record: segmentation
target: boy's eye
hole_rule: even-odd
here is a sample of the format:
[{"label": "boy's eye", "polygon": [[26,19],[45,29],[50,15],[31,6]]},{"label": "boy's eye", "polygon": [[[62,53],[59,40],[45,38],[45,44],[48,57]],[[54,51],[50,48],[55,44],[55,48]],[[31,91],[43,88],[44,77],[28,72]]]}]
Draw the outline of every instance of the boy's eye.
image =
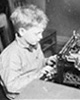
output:
[{"label": "boy's eye", "polygon": [[41,34],[41,32],[37,32],[39,33],[36,33],[36,35]]}]

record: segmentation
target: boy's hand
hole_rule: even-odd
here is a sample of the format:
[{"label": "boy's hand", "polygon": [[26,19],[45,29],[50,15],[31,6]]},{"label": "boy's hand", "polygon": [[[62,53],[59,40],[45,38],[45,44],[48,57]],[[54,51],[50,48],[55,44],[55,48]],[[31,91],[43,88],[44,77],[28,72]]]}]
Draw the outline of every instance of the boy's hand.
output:
[{"label": "boy's hand", "polygon": [[43,68],[41,72],[45,74],[45,73],[49,73],[54,70],[56,69],[56,67],[57,55],[53,55],[55,56],[49,56],[51,57],[47,58],[46,66]]},{"label": "boy's hand", "polygon": [[46,64],[50,66],[54,65],[55,64],[56,64],[57,59],[57,55],[53,55],[55,56],[49,56],[51,57],[47,58],[47,60]]},{"label": "boy's hand", "polygon": [[55,56],[49,56],[51,57],[47,58],[46,66],[43,68],[42,69],[40,72],[41,73],[39,77],[39,78],[43,76],[43,75],[54,74],[56,73],[56,67],[57,55],[53,55]]},{"label": "boy's hand", "polygon": [[47,65],[47,66],[44,67],[41,72],[45,74],[46,73],[48,73],[52,70],[54,69],[52,67]]}]

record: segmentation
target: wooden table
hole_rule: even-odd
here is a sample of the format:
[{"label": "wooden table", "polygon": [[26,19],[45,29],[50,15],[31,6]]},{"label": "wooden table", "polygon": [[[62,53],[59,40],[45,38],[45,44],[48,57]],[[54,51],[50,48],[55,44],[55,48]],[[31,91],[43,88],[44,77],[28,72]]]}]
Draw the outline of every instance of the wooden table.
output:
[{"label": "wooden table", "polygon": [[41,100],[46,99],[71,99],[69,100],[74,99],[80,99],[80,90],[77,90],[79,89],[69,87],[54,83],[46,82],[39,80],[35,80],[33,81],[25,88],[24,89],[21,93],[22,94],[18,96],[17,99],[18,100],[22,100],[26,99],[24,100],[28,99],[26,100],[31,99],[37,99],[35,100],[39,99],[43,99]]}]

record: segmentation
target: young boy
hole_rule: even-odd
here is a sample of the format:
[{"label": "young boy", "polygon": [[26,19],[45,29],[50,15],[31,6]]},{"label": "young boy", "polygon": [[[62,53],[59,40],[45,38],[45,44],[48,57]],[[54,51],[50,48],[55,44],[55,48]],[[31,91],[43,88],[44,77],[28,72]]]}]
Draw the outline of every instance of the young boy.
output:
[{"label": "young boy", "polygon": [[[1,78],[2,82],[1,83],[4,87],[6,94],[8,98],[15,98],[16,95],[20,93],[22,89],[34,79],[37,78],[39,78],[39,76],[43,67],[45,67],[46,59],[48,58],[44,58],[44,56],[41,49],[39,42],[42,38],[42,34],[47,25],[48,21],[48,19],[47,17],[42,10],[38,9],[36,6],[32,5],[30,5],[23,7],[19,7],[12,13],[11,18],[12,21],[15,28],[16,34],[15,33],[16,38],[15,39],[1,54],[1,59],[2,69],[0,71]],[[49,63],[51,62],[48,59]],[[53,59],[53,56],[52,58],[49,59]]]}]

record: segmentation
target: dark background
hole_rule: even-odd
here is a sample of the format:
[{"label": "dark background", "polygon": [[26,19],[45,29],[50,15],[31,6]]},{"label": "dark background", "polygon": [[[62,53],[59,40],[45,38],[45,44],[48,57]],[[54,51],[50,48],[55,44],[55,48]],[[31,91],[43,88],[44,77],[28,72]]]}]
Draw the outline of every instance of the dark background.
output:
[{"label": "dark background", "polygon": [[75,30],[79,32],[80,26],[80,0],[45,0],[47,1],[46,6],[46,12],[50,20],[49,25],[48,23],[48,28],[55,29],[57,30],[57,34],[58,38],[57,37],[58,43],[62,43],[66,42],[69,38],[71,35],[72,37],[73,31],[74,30]]}]

